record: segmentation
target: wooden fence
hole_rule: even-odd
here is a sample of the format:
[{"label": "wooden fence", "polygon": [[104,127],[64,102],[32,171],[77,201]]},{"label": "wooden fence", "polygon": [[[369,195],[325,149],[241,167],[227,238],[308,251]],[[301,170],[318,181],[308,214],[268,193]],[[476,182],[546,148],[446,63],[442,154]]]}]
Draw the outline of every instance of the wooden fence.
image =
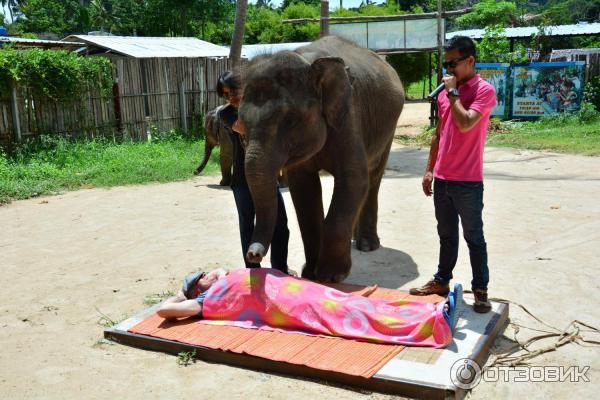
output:
[{"label": "wooden fence", "polygon": [[25,139],[42,134],[54,134],[72,137],[124,136],[137,140],[146,139],[150,129],[155,128],[160,130],[179,129],[187,131],[200,129],[202,116],[209,110],[222,103],[216,94],[215,87],[219,75],[229,68],[229,60],[225,58],[218,59],[204,58],[172,58],[146,59],[112,58],[114,82],[112,96],[103,97],[96,91],[92,90],[81,98],[57,102],[33,95],[27,87],[14,86],[8,93],[0,93],[0,145],[6,148]]}]

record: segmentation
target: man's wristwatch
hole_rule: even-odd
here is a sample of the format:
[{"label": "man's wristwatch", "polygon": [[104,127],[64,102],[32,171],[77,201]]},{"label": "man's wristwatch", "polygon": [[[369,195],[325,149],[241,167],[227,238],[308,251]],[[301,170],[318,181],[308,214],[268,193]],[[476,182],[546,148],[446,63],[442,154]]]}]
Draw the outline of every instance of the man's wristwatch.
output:
[{"label": "man's wristwatch", "polygon": [[450,97],[459,97],[459,92],[457,88],[452,88],[454,89],[449,90],[447,94],[449,98]]}]

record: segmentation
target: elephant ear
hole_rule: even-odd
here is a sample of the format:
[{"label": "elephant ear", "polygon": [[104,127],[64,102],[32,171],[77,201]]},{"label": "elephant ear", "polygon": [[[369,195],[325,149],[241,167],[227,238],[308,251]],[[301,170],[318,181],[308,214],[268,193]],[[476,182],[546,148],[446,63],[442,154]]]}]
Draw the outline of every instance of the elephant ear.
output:
[{"label": "elephant ear", "polygon": [[349,77],[343,60],[338,57],[326,57],[316,59],[311,65],[310,78],[321,101],[322,112],[328,125],[335,129],[341,129],[342,126],[350,109],[352,98],[352,91],[351,82]]}]

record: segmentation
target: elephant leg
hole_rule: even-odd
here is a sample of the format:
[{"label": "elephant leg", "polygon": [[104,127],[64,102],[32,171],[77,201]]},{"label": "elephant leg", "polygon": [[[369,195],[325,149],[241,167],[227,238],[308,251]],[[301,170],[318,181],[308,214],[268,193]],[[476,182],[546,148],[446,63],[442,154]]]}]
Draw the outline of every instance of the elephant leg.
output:
[{"label": "elephant leg", "polygon": [[220,184],[222,186],[230,186],[232,178],[233,152],[233,146],[231,140],[228,136],[228,133],[224,130],[219,131],[220,153],[220,163],[222,178]]},{"label": "elephant leg", "polygon": [[221,151],[220,158],[220,162],[221,172],[222,178],[219,185],[224,186],[230,186],[232,178],[232,158],[229,154],[224,154]]},{"label": "elephant leg", "polygon": [[317,171],[307,171],[296,169],[289,169],[287,173],[291,195],[296,212],[303,242],[306,261],[306,263],[302,271],[302,277],[309,279],[315,279],[314,272],[319,256],[322,240],[321,238],[324,218],[324,213],[322,201],[322,191],[320,179]]},{"label": "elephant leg", "polygon": [[375,169],[370,173],[369,186],[367,197],[362,207],[359,218],[356,224],[355,231],[355,243],[358,250],[366,252],[375,250],[380,247],[380,240],[377,231],[378,209],[378,193],[389,155],[389,150],[384,153]]},{"label": "elephant leg", "polygon": [[317,280],[328,282],[339,282],[344,280],[350,272],[351,266],[351,242],[354,223],[368,188],[368,180],[366,170],[363,176],[336,177],[333,196],[329,210],[323,226],[323,235],[321,251],[319,255],[319,259],[315,273]]}]

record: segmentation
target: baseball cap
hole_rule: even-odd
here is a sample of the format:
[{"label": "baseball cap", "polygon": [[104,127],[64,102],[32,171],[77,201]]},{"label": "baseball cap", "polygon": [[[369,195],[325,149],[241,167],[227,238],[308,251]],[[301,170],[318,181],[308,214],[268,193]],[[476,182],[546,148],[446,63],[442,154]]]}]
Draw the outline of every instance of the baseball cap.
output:
[{"label": "baseball cap", "polygon": [[182,291],[186,298],[190,299],[191,294],[195,287],[199,279],[200,279],[206,274],[202,271],[198,271],[188,274],[183,280]]}]

